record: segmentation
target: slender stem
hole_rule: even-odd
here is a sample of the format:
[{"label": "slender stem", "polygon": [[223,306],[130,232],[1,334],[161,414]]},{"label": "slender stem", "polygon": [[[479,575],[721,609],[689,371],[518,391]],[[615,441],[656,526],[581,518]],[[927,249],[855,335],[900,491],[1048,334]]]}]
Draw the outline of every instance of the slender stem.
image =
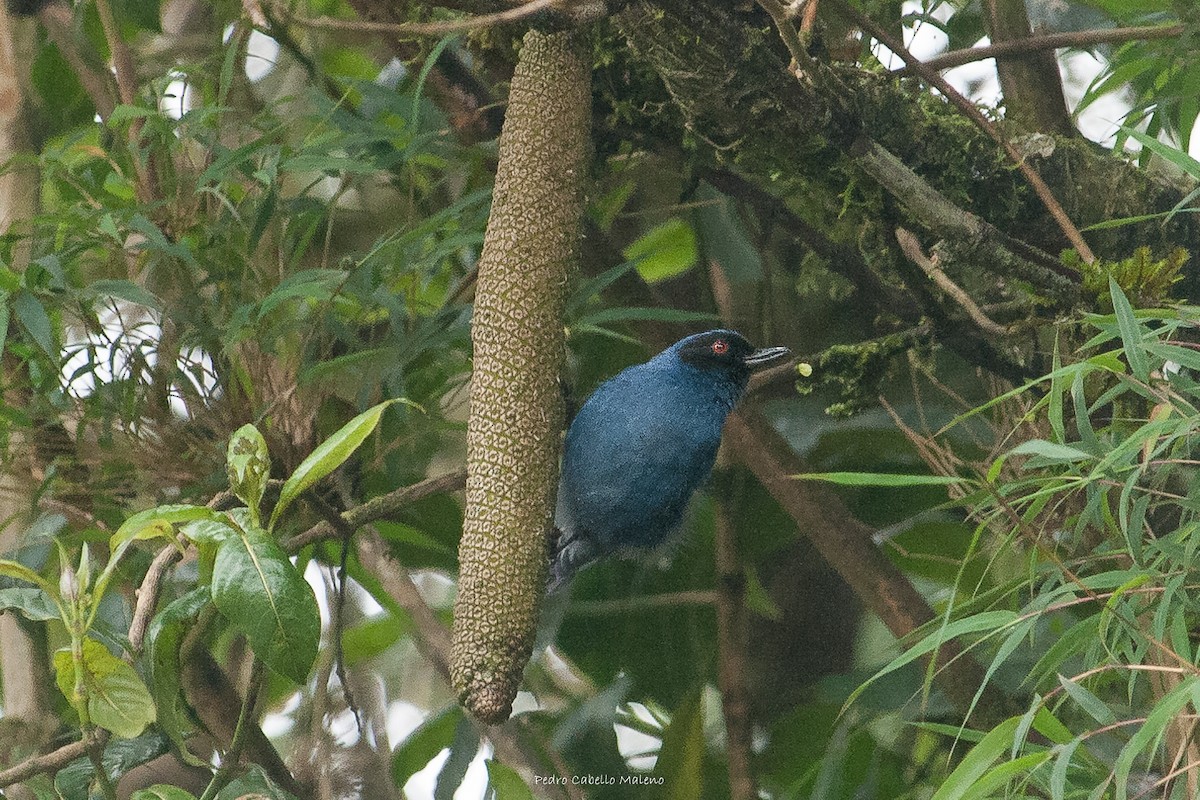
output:
[{"label": "slender stem", "polygon": [[231,744],[222,761],[221,766],[210,782],[200,800],[213,800],[217,794],[231,779],[241,759],[241,755],[253,724],[259,691],[265,675],[264,662],[255,657],[252,666],[249,681]]},{"label": "slender stem", "polygon": [[94,774],[102,792],[107,800],[117,800],[116,790],[103,763],[103,753],[108,737],[99,737],[93,727],[85,736],[88,756],[94,766]]},{"label": "slender stem", "polygon": [[[1083,48],[1101,44],[1140,40],[1144,41],[1178,37],[1186,30],[1184,25],[1144,26],[1066,32],[1032,36],[1028,38],[951,51],[922,62],[925,68],[939,71],[990,58],[995,58],[1061,48]],[[911,69],[907,65],[895,71],[899,75]]]},{"label": "slender stem", "polygon": [[288,23],[319,29],[421,36],[442,36],[450,33],[470,31],[517,21],[554,7],[569,5],[561,0],[531,0],[519,6],[490,14],[480,15],[452,21],[423,23],[393,23],[357,20],[345,20],[326,17],[285,17]]},{"label": "slender stem", "polygon": [[1004,137],[979,109],[945,80],[938,72],[919,61],[898,39],[869,17],[843,0],[828,0],[866,32],[897,55],[923,80],[944,94],[953,104],[1001,147],[1021,172],[1082,260],[1089,264],[1095,262],[1095,256],[1075,225],[1070,219],[1045,182],[1010,141]]},{"label": "slender stem", "polygon": [[967,293],[950,279],[933,260],[923,252],[916,236],[906,229],[897,227],[895,236],[905,256],[923,271],[948,295],[957,303],[974,323],[983,331],[991,335],[1003,337],[1009,335],[1010,331],[989,318]]},{"label": "slender stem", "polygon": [[758,797],[752,766],[752,747],[753,731],[747,682],[747,618],[745,600],[746,586],[738,550],[736,530],[732,522],[733,510],[729,499],[720,499],[715,506],[715,561],[717,576],[718,679],[726,728],[728,777],[731,800],[753,800]]}]

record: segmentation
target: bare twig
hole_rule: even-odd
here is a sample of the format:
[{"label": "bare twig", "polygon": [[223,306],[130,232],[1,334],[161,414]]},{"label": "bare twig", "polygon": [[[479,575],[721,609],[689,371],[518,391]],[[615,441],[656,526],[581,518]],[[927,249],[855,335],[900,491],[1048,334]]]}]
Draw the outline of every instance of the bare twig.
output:
[{"label": "bare twig", "polygon": [[515,22],[551,8],[569,5],[562,0],[531,0],[516,7],[493,13],[442,22],[416,23],[394,23],[359,20],[346,20],[327,17],[309,17],[287,16],[286,9],[276,7],[286,22],[304,27],[329,30],[420,36],[442,36],[450,33],[470,31]]},{"label": "bare twig", "polygon": [[120,99],[123,104],[131,105],[135,102],[137,91],[137,77],[130,49],[121,36],[112,8],[110,0],[96,0],[97,10],[111,55]]},{"label": "bare twig", "polygon": [[[439,493],[461,490],[465,484],[466,470],[458,470],[453,472],[427,479],[415,484],[397,489],[387,494],[374,498],[342,514],[341,518],[351,530],[392,515],[401,508],[425,498]],[[286,544],[286,549],[293,552],[315,542],[340,535],[329,521],[323,521],[290,539]]]},{"label": "bare twig", "polygon": [[89,743],[82,741],[77,741],[64,746],[50,753],[31,758],[6,770],[0,772],[0,788],[6,787],[40,774],[55,772],[74,760],[87,755]]},{"label": "bare twig", "polygon": [[745,603],[745,577],[742,571],[728,499],[715,504],[715,563],[718,580],[717,587],[718,679],[726,730],[728,776],[731,800],[755,800],[758,796],[752,769],[752,744],[753,734],[747,678],[747,609]]},{"label": "bare twig", "polygon": [[773,20],[780,36],[792,57],[793,62],[790,66],[798,78],[812,80],[817,73],[813,68],[813,60],[792,21],[795,16],[793,9],[778,0],[757,0],[758,4]]},{"label": "bare twig", "polygon": [[[1085,48],[1095,45],[1140,40],[1154,40],[1181,36],[1186,29],[1183,25],[1145,26],[1065,32],[1032,36],[1026,39],[1009,41],[983,46],[954,50],[922,62],[925,68],[939,71],[990,58],[995,58],[1061,48]],[[910,67],[906,65],[895,71],[898,75],[909,71]]]},{"label": "bare twig", "polygon": [[935,70],[928,67],[913,56],[903,43],[868,16],[842,0],[828,0],[874,38],[901,58],[921,79],[941,92],[964,114],[999,145],[1022,173],[1067,239],[1086,263],[1095,262],[1095,256],[1046,183],[1020,152],[987,118],[974,104],[960,93]]},{"label": "bare twig", "polygon": [[1008,336],[1010,331],[989,318],[967,293],[950,279],[940,268],[938,264],[924,253],[916,236],[911,232],[903,228],[897,228],[894,235],[906,257],[921,269],[948,295],[954,300],[980,329],[987,333],[998,336]]},{"label": "bare twig", "polygon": [[156,557],[147,571],[141,585],[137,591],[137,601],[129,631],[129,638],[132,654],[140,651],[160,594],[163,579],[170,569],[182,556],[180,550],[172,544],[165,547]]},{"label": "bare twig", "polygon": [[116,103],[116,92],[111,75],[93,65],[81,50],[81,42],[86,40],[75,35],[74,11],[64,2],[53,2],[44,6],[39,13],[39,18],[49,38],[70,66],[101,119],[107,121]]}]

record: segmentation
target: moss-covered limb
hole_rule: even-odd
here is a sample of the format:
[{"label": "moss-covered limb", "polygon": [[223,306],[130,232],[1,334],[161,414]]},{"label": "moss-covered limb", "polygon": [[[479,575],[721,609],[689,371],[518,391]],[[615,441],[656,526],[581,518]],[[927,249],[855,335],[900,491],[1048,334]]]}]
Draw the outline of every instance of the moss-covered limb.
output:
[{"label": "moss-covered limb", "polygon": [[452,640],[451,679],[464,707],[484,722],[497,723],[507,719],[534,641],[537,613],[545,582],[547,533],[552,517],[563,412],[559,378],[565,355],[563,312],[567,280],[579,241],[590,122],[590,66],[572,32],[545,33],[534,29],[526,35],[513,80],[500,146],[493,205],[480,261],[472,330],[474,363],[467,445],[467,506],[460,552],[460,575]]},{"label": "moss-covered limb", "polygon": [[[674,137],[694,144],[704,158],[733,168],[777,194],[826,189],[832,196],[843,190],[854,168],[845,155],[852,143],[864,135],[891,153],[956,206],[987,221],[1005,234],[1057,255],[1063,237],[1027,185],[994,143],[941,99],[890,75],[837,67],[837,80],[845,91],[835,97],[802,84],[786,72],[788,54],[765,14],[753,7],[706,0],[636,0],[614,19],[636,59],[658,72],[682,120],[675,130],[650,115],[641,121],[657,138]],[[1125,162],[1087,141],[1041,136],[1028,158],[1078,226],[1172,208],[1187,191]],[[1161,254],[1175,245],[1200,250],[1200,221],[1193,215],[1176,215],[1168,232],[1156,221],[1088,234],[1089,243],[1101,258],[1124,258],[1142,244]]]}]

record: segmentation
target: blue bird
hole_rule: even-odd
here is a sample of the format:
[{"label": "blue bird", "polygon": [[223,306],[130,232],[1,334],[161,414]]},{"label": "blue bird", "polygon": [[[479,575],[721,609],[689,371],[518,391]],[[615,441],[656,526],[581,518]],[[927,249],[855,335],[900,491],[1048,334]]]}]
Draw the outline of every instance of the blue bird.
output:
[{"label": "blue bird", "polygon": [[743,336],[731,330],[715,330],[684,338],[647,362],[631,366],[601,385],[581,408],[566,435],[555,520],[556,538],[552,543],[548,592],[556,591],[580,569],[604,557],[629,551],[655,548],[664,542],[680,523],[691,496],[707,477],[716,457],[725,420],[745,392],[751,373],[790,355],[785,347],[755,349]]}]

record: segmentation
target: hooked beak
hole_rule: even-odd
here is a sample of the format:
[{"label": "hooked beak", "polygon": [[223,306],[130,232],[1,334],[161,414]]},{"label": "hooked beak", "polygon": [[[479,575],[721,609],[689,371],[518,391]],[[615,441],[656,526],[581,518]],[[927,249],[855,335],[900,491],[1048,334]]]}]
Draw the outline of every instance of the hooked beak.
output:
[{"label": "hooked beak", "polygon": [[752,371],[757,371],[780,362],[784,360],[792,354],[788,347],[777,346],[757,349],[744,358],[744,363]]}]

